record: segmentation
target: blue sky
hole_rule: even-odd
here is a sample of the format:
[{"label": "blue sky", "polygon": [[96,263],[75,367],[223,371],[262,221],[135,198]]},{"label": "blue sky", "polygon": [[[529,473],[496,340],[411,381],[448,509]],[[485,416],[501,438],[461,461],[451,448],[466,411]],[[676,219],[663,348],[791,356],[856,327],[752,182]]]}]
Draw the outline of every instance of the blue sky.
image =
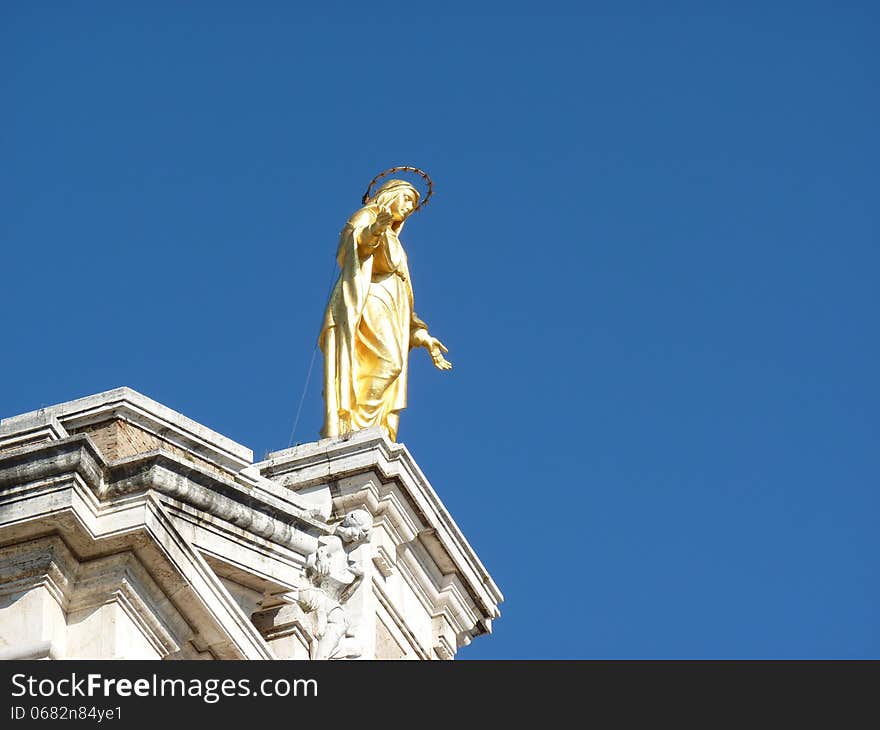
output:
[{"label": "blue sky", "polygon": [[[337,233],[375,172],[398,163],[428,169],[437,193],[404,230],[418,312],[450,349],[451,373],[436,371],[422,350],[412,353],[409,408],[401,418],[400,440],[408,446],[506,596],[494,633],[460,652],[460,658],[880,658],[878,298],[878,9],[873,3],[623,3],[485,7],[476,13],[406,4],[335,4],[322,15],[293,3],[6,3],[0,11],[0,244],[2,248],[0,417],[126,384],[264,454],[287,446],[333,272]],[[294,440],[316,439],[321,419],[319,354]]]}]

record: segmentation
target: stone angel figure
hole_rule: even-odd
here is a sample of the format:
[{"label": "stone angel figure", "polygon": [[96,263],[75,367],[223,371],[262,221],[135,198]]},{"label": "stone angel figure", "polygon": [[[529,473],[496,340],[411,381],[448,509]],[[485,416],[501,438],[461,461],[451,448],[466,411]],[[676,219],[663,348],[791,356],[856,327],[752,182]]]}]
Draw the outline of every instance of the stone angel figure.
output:
[{"label": "stone angel figure", "polygon": [[297,601],[303,610],[316,612],[317,627],[310,654],[312,659],[328,659],[360,656],[360,650],[354,636],[353,627],[343,605],[362,581],[363,567],[359,560],[352,559],[345,546],[353,547],[369,539],[372,528],[372,517],[369,512],[360,509],[349,512],[337,527],[334,534],[319,538],[319,548],[307,558],[306,573],[311,585],[299,591]]}]

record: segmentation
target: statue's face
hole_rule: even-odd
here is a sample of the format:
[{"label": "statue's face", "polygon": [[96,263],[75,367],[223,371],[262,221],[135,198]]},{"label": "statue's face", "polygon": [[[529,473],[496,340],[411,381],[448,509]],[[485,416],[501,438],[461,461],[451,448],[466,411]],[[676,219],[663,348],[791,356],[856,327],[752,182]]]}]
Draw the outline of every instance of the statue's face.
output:
[{"label": "statue's face", "polygon": [[363,540],[369,537],[372,529],[372,518],[369,513],[364,510],[354,510],[349,512],[337,528],[336,532],[344,542],[351,542]]},{"label": "statue's face", "polygon": [[402,221],[412,212],[415,207],[415,199],[411,192],[403,190],[394,199],[391,204],[390,209],[395,221]]}]

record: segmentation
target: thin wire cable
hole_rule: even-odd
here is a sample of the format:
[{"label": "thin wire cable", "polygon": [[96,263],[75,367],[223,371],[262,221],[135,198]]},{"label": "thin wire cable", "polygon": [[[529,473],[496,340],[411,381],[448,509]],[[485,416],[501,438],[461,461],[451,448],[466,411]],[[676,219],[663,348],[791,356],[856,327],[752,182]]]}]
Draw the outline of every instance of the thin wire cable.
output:
[{"label": "thin wire cable", "polygon": [[[310,381],[314,364],[315,358],[318,348],[318,342],[323,324],[323,317],[315,341],[311,355],[310,364],[308,369],[306,379],[302,391],[297,410],[287,447],[290,448],[293,444],[295,434],[300,418],[303,405]],[[335,279],[336,269],[336,262],[334,261],[331,267],[329,282],[325,299],[325,310],[330,297]]]}]

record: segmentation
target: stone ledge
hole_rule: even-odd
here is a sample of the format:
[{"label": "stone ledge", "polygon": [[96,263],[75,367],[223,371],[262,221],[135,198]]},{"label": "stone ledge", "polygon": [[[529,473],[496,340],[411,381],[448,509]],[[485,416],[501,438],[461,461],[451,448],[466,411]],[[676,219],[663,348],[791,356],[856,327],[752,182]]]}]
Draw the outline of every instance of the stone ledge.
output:
[{"label": "stone ledge", "polygon": [[112,419],[124,420],[224,468],[236,472],[250,465],[253,461],[252,450],[128,387],[122,387],[0,420],[0,439],[6,438],[19,431],[27,431],[45,423],[47,419],[54,419],[70,432],[89,425]]},{"label": "stone ledge", "polygon": [[[57,588],[52,592],[65,610],[69,583],[65,578],[73,571],[87,578],[92,570],[83,572],[79,567],[64,569],[64,556],[72,556],[79,565],[95,561],[95,568],[109,560],[120,563],[126,580],[133,575],[123,554],[132,554],[146,569],[137,582],[155,581],[158,591],[152,591],[158,602],[173,606],[195,631],[192,640],[197,651],[209,650],[216,658],[237,659],[274,659],[268,646],[205,561],[178,532],[156,499],[148,494],[117,509],[95,511],[95,506],[76,493],[84,488],[73,480],[63,490],[59,486],[49,502],[36,498],[25,500],[11,509],[0,501],[0,542],[6,550],[25,550],[35,540],[57,542],[65,549],[54,551],[48,558],[52,566],[42,579],[34,566],[17,566],[14,561],[4,560],[8,572],[2,581],[8,590],[28,590],[31,584],[50,582]],[[124,610],[131,609],[130,592],[121,584],[113,594],[124,603]],[[174,647],[160,635],[160,642],[168,652]],[[15,575],[20,568],[25,578]]]},{"label": "stone ledge", "polygon": [[[501,615],[497,607],[504,597],[404,444],[392,442],[380,429],[364,429],[344,438],[330,438],[271,453],[267,459],[254,465],[263,475],[295,490],[331,482],[339,485],[339,490],[351,493],[359,491],[353,485],[343,487],[347,477],[373,471],[382,482],[397,482],[417,513],[422,515],[429,529],[418,534],[441,564],[449,560],[449,568],[460,572],[474,597],[487,616],[483,621],[484,632],[491,633],[491,620]],[[373,511],[390,495],[376,493]]]},{"label": "stone ledge", "polygon": [[[310,533],[323,534],[330,529],[325,523],[316,519],[288,498],[289,492],[280,496],[263,488],[248,487],[209,471],[176,455],[160,450],[108,463],[88,435],[75,435],[62,440],[37,443],[0,453],[0,489],[14,487],[19,493],[27,484],[76,473],[102,502],[146,490],[152,490],[193,506],[206,513],[247,528],[259,536],[284,544],[297,545],[295,525]],[[283,491],[273,485],[273,491]]]},{"label": "stone ledge", "polygon": [[[123,388],[0,421],[0,550],[56,535],[77,558],[68,576],[56,559],[46,572],[39,559],[15,577],[0,568],[0,592],[14,597],[20,610],[14,620],[31,627],[37,601],[50,608],[56,626],[58,611],[78,609],[89,622],[82,635],[99,637],[111,630],[114,615],[146,641],[118,647],[119,656],[162,655],[171,658],[303,658],[322,655],[313,634],[324,603],[300,602],[302,588],[316,589],[308,567],[323,541],[340,539],[336,522],[352,509],[365,509],[372,517],[372,535],[343,556],[358,565],[360,578],[345,598],[326,592],[325,599],[343,601],[346,622],[352,622],[339,658],[451,658],[474,637],[489,632],[503,597],[407,449],[375,429],[275,452],[265,461],[251,465],[251,451],[129,389]],[[20,635],[24,654],[76,656],[64,647],[73,634],[46,634]],[[184,641],[181,630],[166,631],[165,622],[179,625],[171,606],[195,632]],[[156,624],[149,612],[168,601]],[[82,583],[73,601],[69,582]],[[118,587],[107,594],[105,584]]]}]

